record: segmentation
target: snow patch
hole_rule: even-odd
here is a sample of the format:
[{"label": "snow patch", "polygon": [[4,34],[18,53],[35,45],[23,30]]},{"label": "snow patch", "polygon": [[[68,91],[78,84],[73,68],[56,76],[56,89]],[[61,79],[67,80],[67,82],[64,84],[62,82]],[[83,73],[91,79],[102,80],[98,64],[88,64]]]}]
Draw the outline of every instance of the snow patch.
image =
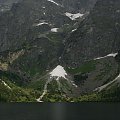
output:
[{"label": "snow patch", "polygon": [[37,102],[43,102],[42,99],[47,93],[47,85],[52,81],[49,80],[45,83],[44,88],[42,95],[37,99]]},{"label": "snow patch", "polygon": [[78,29],[73,29],[72,32],[76,31]]},{"label": "snow patch", "polygon": [[75,81],[71,81],[73,86],[75,86],[77,89],[78,86],[73,82]]},{"label": "snow patch", "polygon": [[11,90],[11,87],[7,85],[3,80],[2,82],[4,85],[5,86],[9,89]]},{"label": "snow patch", "polygon": [[66,78],[67,74],[66,71],[63,69],[65,68],[59,65],[50,73],[50,78],[57,77],[56,81],[57,80],[59,80],[61,78],[68,79]]},{"label": "snow patch", "polygon": [[57,5],[58,6],[62,6],[56,2],[52,0],[46,0],[53,3]]},{"label": "snow patch", "polygon": [[42,26],[40,25],[49,24],[47,22],[42,22],[35,25],[36,26]]},{"label": "snow patch", "polygon": [[94,60],[97,60],[102,59],[108,57],[115,57],[119,54],[117,53],[112,53],[110,54],[109,54],[103,57],[94,58]]},{"label": "snow patch", "polygon": [[46,94],[47,93],[47,89],[46,91],[45,89],[41,96],[37,99],[37,102],[43,102],[42,99]]},{"label": "snow patch", "polygon": [[117,53],[112,53],[107,55],[109,57],[115,57],[119,54]]},{"label": "snow patch", "polygon": [[51,32],[58,32],[58,29],[60,28],[53,28],[52,27]]},{"label": "snow patch", "polygon": [[78,18],[83,16],[85,14],[78,13],[74,14],[66,12],[65,15],[71,19],[72,20],[76,20]]}]

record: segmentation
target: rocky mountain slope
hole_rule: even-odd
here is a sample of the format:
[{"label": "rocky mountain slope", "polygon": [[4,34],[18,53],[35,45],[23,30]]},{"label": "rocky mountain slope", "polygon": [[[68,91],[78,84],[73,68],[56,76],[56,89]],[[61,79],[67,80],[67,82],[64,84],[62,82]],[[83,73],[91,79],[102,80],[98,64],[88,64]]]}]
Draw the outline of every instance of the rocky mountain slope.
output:
[{"label": "rocky mountain slope", "polygon": [[120,25],[120,11],[119,13],[120,6],[120,2],[117,0],[110,0],[102,1],[104,0],[99,0],[96,4],[94,8],[86,19],[81,22],[77,30],[73,32],[70,36],[66,41],[66,45],[65,51],[63,55],[63,61],[67,64],[71,66],[77,66],[79,65],[86,60],[93,59],[97,57],[104,56],[108,54],[117,52],[119,49]]},{"label": "rocky mountain slope", "polygon": [[[120,64],[119,55],[119,34],[120,28],[119,24],[120,20],[119,14],[120,8],[120,4],[119,0],[98,0],[96,3],[96,0],[39,0],[23,0],[13,5],[11,9],[5,12],[1,12],[0,17],[0,82],[1,89],[0,94],[0,101],[37,101],[35,102],[49,101],[53,102],[58,101],[67,101],[72,102],[77,101],[119,101],[119,95],[115,96],[119,91],[119,68]],[[19,90],[22,92],[19,94],[15,93]],[[18,99],[14,96],[18,95]],[[14,92],[9,92],[12,90]],[[111,99],[108,98],[111,96]]]},{"label": "rocky mountain slope", "polygon": [[10,10],[13,4],[19,2],[21,0],[0,0],[0,12],[4,12]]},{"label": "rocky mountain slope", "polygon": [[[9,70],[13,72],[19,72],[16,74],[19,74],[26,79],[26,77],[34,77],[38,76],[38,77],[42,74],[48,69],[48,70],[55,67],[58,63],[64,48],[64,41],[65,37],[77,26],[73,24],[75,24],[78,18],[82,19],[83,15],[84,14],[76,12],[76,14],[72,13],[66,9],[62,3],[55,1],[44,0],[38,1],[28,0],[24,0],[24,1],[14,4],[11,10],[3,14],[1,14],[0,21],[0,44],[1,58],[3,62],[2,64],[6,64],[7,68],[7,70]],[[71,9],[75,9],[74,7]]]}]

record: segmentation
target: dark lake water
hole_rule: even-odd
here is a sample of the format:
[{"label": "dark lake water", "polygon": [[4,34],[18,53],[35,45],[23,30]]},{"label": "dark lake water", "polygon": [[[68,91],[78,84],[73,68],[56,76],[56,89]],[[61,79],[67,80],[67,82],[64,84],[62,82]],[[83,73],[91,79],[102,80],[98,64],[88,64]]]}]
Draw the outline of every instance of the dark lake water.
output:
[{"label": "dark lake water", "polygon": [[10,104],[0,104],[0,120],[118,120],[116,119],[120,120],[120,104],[114,103],[116,104],[107,103],[109,104],[101,103],[26,103],[12,103]]}]

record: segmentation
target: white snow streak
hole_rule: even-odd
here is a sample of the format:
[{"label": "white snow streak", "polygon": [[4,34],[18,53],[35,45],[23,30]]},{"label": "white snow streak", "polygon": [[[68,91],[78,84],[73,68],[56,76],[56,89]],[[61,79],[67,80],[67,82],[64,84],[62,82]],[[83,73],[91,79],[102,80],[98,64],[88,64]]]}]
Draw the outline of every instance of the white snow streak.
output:
[{"label": "white snow streak", "polygon": [[76,31],[78,29],[73,29],[72,32]]},{"label": "white snow streak", "polygon": [[3,80],[2,82],[4,85],[5,86],[9,89],[11,89],[11,87],[7,85]]},{"label": "white snow streak", "polygon": [[49,24],[46,22],[43,22],[39,23],[36,25],[34,26],[40,26],[45,24]]},{"label": "white snow streak", "polygon": [[58,32],[58,29],[60,28],[53,28],[52,27],[51,32]]},{"label": "white snow streak", "polygon": [[52,80],[48,80],[45,85],[44,88],[42,95],[37,99],[37,102],[43,102],[42,99],[46,94],[47,92],[47,86],[51,81]]},{"label": "white snow streak", "polygon": [[72,85],[76,87],[77,89],[78,86],[73,82],[75,81],[71,81]]},{"label": "white snow streak", "polygon": [[57,5],[57,6],[61,6],[61,5],[52,0],[46,0],[53,3]]},{"label": "white snow streak", "polygon": [[104,59],[102,58],[111,57],[115,57],[119,54],[117,53],[113,53],[109,54],[103,57],[99,57],[94,59],[95,60]]},{"label": "white snow streak", "polygon": [[117,53],[112,53],[107,55],[109,57],[115,57],[119,54]]},{"label": "white snow streak", "polygon": [[72,20],[76,20],[78,18],[83,16],[85,14],[78,13],[74,14],[66,12],[65,15],[71,19]]}]

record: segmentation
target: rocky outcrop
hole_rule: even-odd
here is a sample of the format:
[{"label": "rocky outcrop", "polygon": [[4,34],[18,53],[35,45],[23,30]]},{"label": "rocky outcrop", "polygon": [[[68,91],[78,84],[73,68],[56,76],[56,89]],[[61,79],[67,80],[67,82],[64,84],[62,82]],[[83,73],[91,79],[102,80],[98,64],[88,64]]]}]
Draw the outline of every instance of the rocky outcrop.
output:
[{"label": "rocky outcrop", "polygon": [[95,57],[104,56],[108,54],[116,52],[119,50],[120,40],[120,4],[119,0],[99,0],[96,4],[94,8],[86,19],[83,20],[79,25],[78,29],[72,33],[68,39],[66,40],[66,44],[65,51],[63,54],[63,61],[69,66],[74,66],[74,67],[78,66],[85,61],[88,60],[95,58]]}]

